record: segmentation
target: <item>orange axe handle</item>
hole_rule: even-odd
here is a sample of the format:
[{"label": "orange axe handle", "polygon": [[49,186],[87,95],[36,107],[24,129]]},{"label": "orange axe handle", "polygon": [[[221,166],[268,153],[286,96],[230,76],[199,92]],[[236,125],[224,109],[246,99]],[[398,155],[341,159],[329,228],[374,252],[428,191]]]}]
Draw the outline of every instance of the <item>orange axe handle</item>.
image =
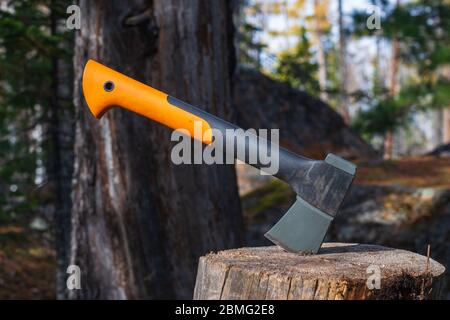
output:
[{"label": "orange axe handle", "polygon": [[259,154],[260,149],[267,150],[279,160],[279,167],[272,174],[290,184],[296,193],[298,199],[288,212],[265,236],[273,242],[292,252],[305,251],[317,252],[322,242],[330,224],[337,212],[353,180],[356,170],[356,166],[332,154],[328,155],[325,161],[317,161],[299,156],[261,137],[252,134],[247,135],[236,126],[210,114],[201,109],[184,102],[117,72],[90,59],[86,66],[83,75],[83,90],[88,106],[95,117],[100,118],[105,111],[114,106],[119,106],[156,121],[174,129],[185,129],[190,136],[206,144],[212,143],[213,138],[212,130],[218,130],[224,137],[229,129],[234,130],[233,150],[245,150],[244,155],[237,151],[236,158],[264,170],[267,164]]},{"label": "orange axe handle", "polygon": [[[314,161],[295,154],[257,135],[245,133],[238,127],[203,110],[164,93],[113,70],[93,60],[89,60],[85,67],[82,84],[85,98],[89,108],[94,116],[99,118],[109,109],[115,106],[124,108],[174,129],[183,129],[193,138],[206,144],[211,144],[213,140],[213,130],[221,133],[223,137],[227,136],[227,130],[233,130],[233,142],[229,149],[226,141],[223,145],[223,151],[228,152],[230,148],[234,157],[255,167],[261,169],[266,168],[268,163],[264,163],[258,151],[263,147],[268,150],[279,150],[279,169],[275,176],[285,181],[289,182],[294,175],[299,173],[300,168],[307,169]],[[244,156],[237,150],[245,150]]]},{"label": "orange axe handle", "polygon": [[[212,133],[210,125],[205,119],[169,102],[169,96],[162,92],[113,70],[93,60],[89,60],[86,65],[84,70],[82,83],[84,95],[91,112],[96,118],[100,118],[109,109],[115,106],[119,106],[158,122],[168,127],[175,129],[185,129],[194,138],[206,144],[212,143]],[[194,126],[196,122],[201,126],[201,130],[194,130]]]}]

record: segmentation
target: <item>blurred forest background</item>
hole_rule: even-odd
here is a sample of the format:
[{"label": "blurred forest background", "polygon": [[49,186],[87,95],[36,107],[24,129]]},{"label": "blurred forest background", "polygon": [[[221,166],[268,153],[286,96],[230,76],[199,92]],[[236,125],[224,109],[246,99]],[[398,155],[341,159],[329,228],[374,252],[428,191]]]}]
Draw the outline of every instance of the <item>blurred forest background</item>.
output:
[{"label": "blurred forest background", "polygon": [[[425,254],[429,244],[433,257],[450,269],[450,0],[317,0],[119,1],[79,1],[81,30],[67,28],[70,0],[0,0],[0,298],[191,298],[198,257],[210,251],[225,248],[268,244],[262,235],[279,218],[294,198],[286,184],[260,175],[248,166],[176,166],[168,162],[170,130],[121,110],[114,110],[99,121],[91,118],[80,89],[82,69],[90,57],[247,128],[280,128],[281,144],[306,156],[322,158],[330,151],[359,163],[357,182],[326,240],[383,244]],[[68,293],[65,282],[67,265],[73,263],[81,266],[83,290]]]}]

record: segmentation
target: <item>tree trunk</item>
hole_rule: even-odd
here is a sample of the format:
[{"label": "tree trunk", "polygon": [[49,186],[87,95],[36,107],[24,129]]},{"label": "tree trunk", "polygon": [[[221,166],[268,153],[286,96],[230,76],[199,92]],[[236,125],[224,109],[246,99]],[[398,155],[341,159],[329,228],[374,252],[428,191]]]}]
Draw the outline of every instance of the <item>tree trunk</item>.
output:
[{"label": "tree trunk", "polygon": [[[390,77],[390,86],[389,90],[390,96],[394,98],[397,94],[398,86],[397,87],[398,67],[399,43],[395,36],[392,40],[392,52],[391,56]],[[384,159],[391,159],[393,155],[394,137],[394,133],[392,130],[388,130],[385,135],[384,148],[384,156],[383,154]],[[400,4],[400,0],[396,0],[396,7],[398,8]]]},{"label": "tree trunk", "polygon": [[[450,106],[446,106],[448,107],[442,109],[440,113],[441,117],[441,123],[440,127],[442,128],[441,142],[442,144],[446,144],[450,143]],[[448,81],[450,81],[450,65],[446,65],[442,67],[441,66],[440,71],[441,75]]]},{"label": "tree trunk", "polygon": [[445,108],[442,113],[443,115],[443,144],[450,143],[450,107]]},{"label": "tree trunk", "polygon": [[348,104],[348,79],[347,58],[347,54],[346,37],[344,28],[343,9],[343,0],[338,0],[338,14],[339,36],[339,72],[340,76],[339,109],[342,116],[346,124],[350,124],[350,118]]},{"label": "tree trunk", "polygon": [[[48,158],[48,179],[51,183],[55,193],[54,238],[57,259],[56,290],[56,295],[59,300],[67,298],[66,281],[66,271],[69,264],[70,246],[71,210],[71,193],[73,166],[74,112],[72,100],[73,86],[73,68],[68,57],[64,57],[60,54],[53,54],[51,59],[52,67],[52,81],[51,88],[49,124],[49,133],[51,146]],[[51,12],[50,19],[50,31],[52,36],[60,36],[63,32],[58,27],[62,19],[57,15],[58,4],[53,0],[49,8]],[[71,41],[60,41],[60,49],[65,50],[72,45]]]},{"label": "tree trunk", "polygon": [[75,102],[78,113],[76,141],[76,159],[71,262],[81,267],[81,290],[73,290],[70,295],[75,298],[127,299],[132,298],[188,298],[192,296],[198,257],[210,251],[239,246],[241,242],[242,220],[234,170],[234,166],[174,165],[170,159],[170,130],[123,110],[111,110],[99,121],[94,120],[85,104],[81,90],[82,69],[88,58],[93,58],[128,75],[193,104],[206,107],[209,112],[230,119],[230,79],[234,66],[231,12],[229,3],[223,0],[210,2],[205,0],[117,1],[79,1],[84,24],[76,39],[75,76],[76,91]]},{"label": "tree trunk", "polygon": [[326,16],[324,16],[322,11],[319,9],[322,5],[319,0],[314,0],[315,22],[315,30],[317,45],[317,51],[318,73],[318,77],[320,89],[320,97],[323,101],[327,102],[328,98],[327,89],[327,69],[325,51],[323,43],[323,26],[325,22]]},{"label": "tree trunk", "polygon": [[285,252],[278,247],[263,247],[228,250],[200,257],[194,299],[217,299],[312,300],[397,299],[426,299],[439,297],[445,268],[435,261],[411,252],[373,245],[368,245],[333,243],[325,243],[318,255],[306,255]]},{"label": "tree trunk", "polygon": [[383,157],[385,160],[389,160],[392,159],[393,151],[394,139],[394,135],[392,131],[392,130],[389,129],[385,134],[384,136],[383,151],[384,152]]}]

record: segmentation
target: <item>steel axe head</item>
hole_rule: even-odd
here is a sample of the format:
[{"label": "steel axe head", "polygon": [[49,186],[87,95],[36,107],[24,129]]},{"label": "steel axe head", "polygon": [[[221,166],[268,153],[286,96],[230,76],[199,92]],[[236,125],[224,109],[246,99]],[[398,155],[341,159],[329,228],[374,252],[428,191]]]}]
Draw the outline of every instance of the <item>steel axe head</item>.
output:
[{"label": "steel axe head", "polygon": [[[297,194],[297,201],[274,227],[266,233],[266,237],[286,250],[294,252],[305,251],[316,253],[319,249],[330,224],[337,212],[349,189],[356,171],[356,166],[330,153],[324,161],[311,160],[294,154],[280,147],[280,169],[276,176],[290,184]],[[163,124],[174,129],[183,128],[191,132],[192,124],[196,121],[202,122],[206,128],[214,128],[224,132],[229,129],[235,130],[239,128],[204,111],[139,82],[94,61],[90,60],[86,65],[83,75],[83,91],[90,109],[95,117],[99,118],[110,108],[117,105]],[[272,142],[255,137],[247,139],[239,139],[244,150],[256,150],[250,146],[259,146],[259,142],[268,143]],[[211,143],[212,138],[202,139],[202,143]],[[259,168],[263,168],[260,162],[253,165]]]},{"label": "steel axe head", "polygon": [[270,240],[290,252],[306,252],[317,253],[321,246],[329,227],[345,197],[350,187],[356,172],[356,166],[353,164],[333,154],[329,154],[324,161],[311,161],[305,169],[305,166],[287,181],[295,191],[297,195],[295,202],[286,213],[265,235]]}]

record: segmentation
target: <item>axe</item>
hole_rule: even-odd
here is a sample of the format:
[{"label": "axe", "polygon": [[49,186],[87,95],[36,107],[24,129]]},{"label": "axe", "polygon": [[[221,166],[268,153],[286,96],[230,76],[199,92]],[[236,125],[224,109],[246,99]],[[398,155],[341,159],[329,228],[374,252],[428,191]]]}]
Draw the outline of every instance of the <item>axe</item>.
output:
[{"label": "axe", "polygon": [[[328,229],[352,183],[356,170],[355,165],[333,154],[328,154],[324,161],[313,160],[298,155],[276,145],[279,151],[279,170],[273,175],[288,183],[296,193],[296,201],[287,212],[265,235],[269,240],[290,252],[308,252],[317,253],[320,248]],[[237,130],[238,127],[200,109],[126,76],[90,59],[84,69],[82,84],[84,95],[91,112],[96,118],[100,118],[111,107],[118,106],[129,110],[174,129],[185,129],[189,135],[207,145],[213,142],[212,129],[218,130],[224,134],[227,129]],[[264,165],[258,161],[249,163],[249,154],[257,150],[257,145],[273,146],[273,143],[261,137],[254,135],[247,139],[239,139],[237,147],[246,148],[245,156],[239,159],[257,168],[264,170]],[[200,136],[194,128],[194,122],[202,123],[202,131]]]}]

